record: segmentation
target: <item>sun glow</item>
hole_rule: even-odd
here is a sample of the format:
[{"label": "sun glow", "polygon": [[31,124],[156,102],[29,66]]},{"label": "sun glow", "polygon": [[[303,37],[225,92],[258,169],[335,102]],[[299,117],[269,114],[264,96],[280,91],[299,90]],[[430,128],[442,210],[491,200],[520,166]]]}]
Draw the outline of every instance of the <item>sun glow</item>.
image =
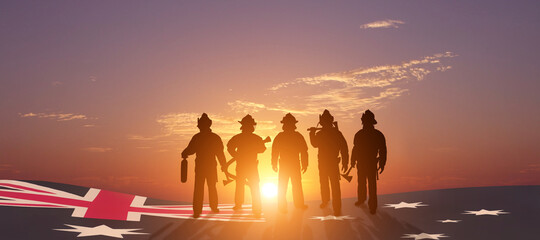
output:
[{"label": "sun glow", "polygon": [[267,197],[268,198],[276,197],[277,195],[278,190],[276,184],[268,182],[269,183],[265,183],[262,187],[262,192],[263,196]]}]

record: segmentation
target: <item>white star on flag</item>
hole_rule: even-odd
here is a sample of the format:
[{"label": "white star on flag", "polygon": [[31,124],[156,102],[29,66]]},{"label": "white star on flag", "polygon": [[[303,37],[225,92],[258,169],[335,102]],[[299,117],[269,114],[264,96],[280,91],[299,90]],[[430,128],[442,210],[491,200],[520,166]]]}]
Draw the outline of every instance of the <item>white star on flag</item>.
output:
[{"label": "white star on flag", "polygon": [[434,234],[423,233],[419,234],[406,234],[401,238],[413,238],[416,240],[427,239],[431,239],[438,240],[439,238],[448,237],[443,234]]},{"label": "white star on flag", "polygon": [[409,203],[405,202],[401,202],[397,204],[385,204],[386,206],[384,207],[393,207],[394,209],[409,208],[416,208],[420,206],[429,206],[426,204],[422,204],[422,202]]},{"label": "white star on flag", "polygon": [[443,220],[437,220],[437,222],[446,223],[457,223],[461,221],[462,220],[456,220],[447,219]]},{"label": "white star on flag", "polygon": [[123,238],[122,234],[149,234],[147,233],[131,232],[133,231],[142,230],[140,229],[113,229],[105,225],[101,225],[94,227],[88,227],[80,226],[65,224],[73,229],[53,229],[59,231],[73,232],[77,232],[80,234],[76,237],[99,236],[105,236],[117,238]]},{"label": "white star on flag", "polygon": [[462,214],[473,214],[477,216],[482,215],[487,215],[498,216],[500,214],[509,214],[509,212],[502,212],[505,210],[492,210],[480,209],[482,210],[474,211],[467,211],[464,213]]},{"label": "white star on flag", "polygon": [[332,220],[336,220],[340,221],[345,220],[350,220],[355,219],[355,218],[348,215],[342,216],[337,216],[330,215],[326,216],[318,216],[312,217],[309,219],[314,219],[323,221]]}]

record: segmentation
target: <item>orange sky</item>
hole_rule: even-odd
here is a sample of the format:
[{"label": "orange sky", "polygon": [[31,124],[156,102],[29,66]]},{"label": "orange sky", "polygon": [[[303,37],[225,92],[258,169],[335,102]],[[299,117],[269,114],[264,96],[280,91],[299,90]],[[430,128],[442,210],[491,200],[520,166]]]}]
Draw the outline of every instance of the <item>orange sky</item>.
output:
[{"label": "orange sky", "polygon": [[[316,126],[318,115],[326,108],[334,114],[351,150],[353,136],[361,127],[360,114],[368,108],[373,111],[388,144],[388,164],[378,183],[381,194],[431,189],[478,186],[540,184],[540,127],[538,68],[539,19],[534,4],[518,3],[511,6],[497,1],[484,4],[465,1],[448,3],[396,1],[385,3],[344,2],[340,4],[320,3],[167,3],[153,4],[142,2],[135,4],[62,2],[32,5],[17,1],[0,4],[1,33],[0,60],[1,99],[0,178],[45,180],[95,187],[159,198],[190,201],[192,194],[192,178],[185,185],[179,182],[180,153],[196,130],[196,119],[204,111],[214,120],[213,130],[226,142],[240,130],[237,122],[248,112],[258,121],[256,134],[273,138],[281,130],[280,119],[289,111],[299,119],[298,129],[308,141],[306,128]],[[309,147],[310,165],[303,179],[307,200],[319,199],[316,151]],[[260,156],[261,182],[276,182],[277,174],[272,171],[269,150]],[[234,186],[219,184],[220,199],[230,202]],[[357,185],[342,181],[343,197],[354,197]]]}]

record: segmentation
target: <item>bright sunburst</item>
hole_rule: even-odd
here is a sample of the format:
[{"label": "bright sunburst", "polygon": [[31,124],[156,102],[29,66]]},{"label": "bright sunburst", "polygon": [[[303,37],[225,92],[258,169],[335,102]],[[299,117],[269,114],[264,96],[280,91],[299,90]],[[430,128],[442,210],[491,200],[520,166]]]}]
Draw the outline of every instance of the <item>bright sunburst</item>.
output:
[{"label": "bright sunburst", "polygon": [[267,183],[265,183],[262,187],[262,193],[265,197],[270,198],[277,196],[278,189],[277,188],[276,184],[269,182]]}]

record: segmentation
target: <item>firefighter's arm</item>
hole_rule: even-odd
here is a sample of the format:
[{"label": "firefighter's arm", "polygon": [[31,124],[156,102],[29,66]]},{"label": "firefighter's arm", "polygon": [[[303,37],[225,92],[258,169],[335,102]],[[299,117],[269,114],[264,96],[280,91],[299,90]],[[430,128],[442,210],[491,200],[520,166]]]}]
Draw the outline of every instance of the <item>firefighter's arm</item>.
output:
[{"label": "firefighter's arm", "polygon": [[225,172],[227,168],[226,169],[227,164],[226,163],[226,159],[223,151],[219,151],[217,155],[218,160],[220,164],[220,166],[222,171]]},{"label": "firefighter's arm", "polygon": [[187,147],[183,150],[181,154],[182,158],[186,158],[190,155],[191,155],[195,153],[194,144],[195,135],[190,141]]},{"label": "firefighter's arm", "polygon": [[379,172],[381,173],[383,172],[387,161],[387,150],[385,138],[383,134],[381,132],[381,137],[379,149],[379,167],[381,171]]},{"label": "firefighter's arm", "polygon": [[302,171],[304,174],[307,170],[308,166],[308,154],[307,150],[300,152],[301,160]]},{"label": "firefighter's arm", "polygon": [[358,150],[357,146],[353,146],[353,148],[351,154],[351,166],[356,166],[358,155]]},{"label": "firefighter's arm", "polygon": [[297,133],[300,146],[300,152],[302,172],[304,173],[307,171],[308,165],[308,150],[307,143],[302,135],[303,134]]},{"label": "firefighter's arm", "polygon": [[258,153],[263,153],[266,149],[265,143],[261,138],[260,144],[258,148],[258,152],[257,150]]},{"label": "firefighter's arm", "polygon": [[236,149],[235,138],[233,138],[235,137],[231,138],[227,144],[227,150],[229,153],[233,158],[236,157],[237,153]]},{"label": "firefighter's arm", "polygon": [[359,142],[359,138],[358,133],[356,134],[355,135],[353,148],[351,154],[351,166],[356,166],[358,159],[358,151],[359,151],[358,147],[360,143]]},{"label": "firefighter's arm", "polygon": [[316,134],[316,130],[315,129],[311,129],[309,133],[310,141],[311,145],[316,148],[318,147],[319,143],[318,138]]},{"label": "firefighter's arm", "polygon": [[348,146],[346,141],[342,133],[340,132],[339,131],[340,145],[340,150],[342,162],[342,169],[344,172],[347,171],[348,167],[349,159],[349,155]]},{"label": "firefighter's arm", "polygon": [[217,151],[216,156],[221,167],[221,169],[224,173],[226,170],[226,159],[224,153],[224,149],[223,144],[220,138],[219,139],[219,146]]},{"label": "firefighter's arm", "polygon": [[276,172],[278,171],[278,167],[279,149],[278,145],[279,143],[279,134],[274,140],[274,141],[272,144],[271,155],[271,159],[272,169]]}]

